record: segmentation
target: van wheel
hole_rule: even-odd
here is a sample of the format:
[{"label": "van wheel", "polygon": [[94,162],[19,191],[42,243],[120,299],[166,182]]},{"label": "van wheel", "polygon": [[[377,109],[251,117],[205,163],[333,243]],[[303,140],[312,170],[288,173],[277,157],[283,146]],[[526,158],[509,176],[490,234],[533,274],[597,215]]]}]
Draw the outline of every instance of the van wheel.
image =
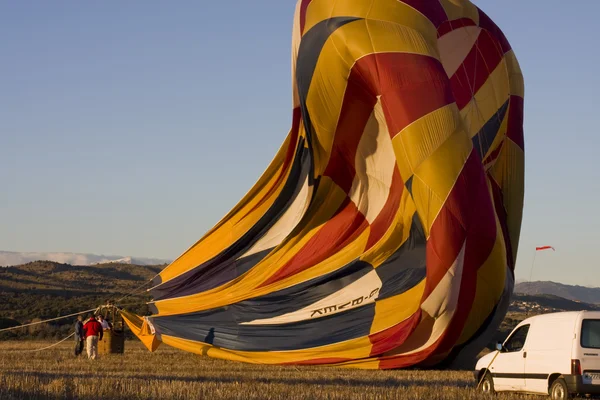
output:
[{"label": "van wheel", "polygon": [[490,373],[486,372],[484,377],[480,385],[480,391],[483,393],[488,393],[492,394],[495,393],[494,389],[494,385],[492,376]]},{"label": "van wheel", "polygon": [[557,378],[552,384],[550,388],[550,398],[553,400],[558,400],[569,399],[570,397],[566,383],[563,378]]}]

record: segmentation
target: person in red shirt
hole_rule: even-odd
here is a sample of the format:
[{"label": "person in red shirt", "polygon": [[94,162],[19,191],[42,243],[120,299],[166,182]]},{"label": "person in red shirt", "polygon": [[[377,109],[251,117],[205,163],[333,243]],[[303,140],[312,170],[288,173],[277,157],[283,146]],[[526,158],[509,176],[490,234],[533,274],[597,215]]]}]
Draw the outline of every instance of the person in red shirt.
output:
[{"label": "person in red shirt", "polygon": [[93,314],[89,314],[87,322],[83,325],[83,330],[86,343],[86,351],[89,359],[96,359],[98,356],[98,341],[103,339],[103,332],[102,325],[94,318]]}]

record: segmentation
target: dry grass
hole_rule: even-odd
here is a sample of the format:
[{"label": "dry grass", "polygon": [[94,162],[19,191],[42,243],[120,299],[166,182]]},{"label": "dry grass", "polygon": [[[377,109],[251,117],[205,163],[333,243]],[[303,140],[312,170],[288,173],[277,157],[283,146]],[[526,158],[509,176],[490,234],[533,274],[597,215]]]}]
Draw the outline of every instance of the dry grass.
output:
[{"label": "dry grass", "polygon": [[[49,344],[40,342],[0,342],[0,400],[41,399],[276,399],[431,399],[489,399],[493,397],[477,394],[471,373],[467,371],[365,371],[319,367],[282,367],[244,364],[204,358],[163,346],[155,353],[149,353],[137,342],[126,342],[126,354],[106,356],[97,361],[71,357],[72,342],[70,340],[55,348],[41,352],[24,352]],[[515,395],[498,395],[495,399],[530,399],[531,397]]]}]

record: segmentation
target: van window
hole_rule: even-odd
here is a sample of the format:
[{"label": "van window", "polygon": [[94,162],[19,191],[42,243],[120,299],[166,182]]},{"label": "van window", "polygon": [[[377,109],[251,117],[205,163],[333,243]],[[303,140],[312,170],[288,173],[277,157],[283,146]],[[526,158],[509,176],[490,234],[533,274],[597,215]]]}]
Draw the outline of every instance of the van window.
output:
[{"label": "van window", "polygon": [[585,348],[600,348],[600,320],[585,319],[582,321],[581,340],[581,346]]},{"label": "van window", "polygon": [[507,352],[516,352],[521,350],[524,346],[527,335],[530,325],[523,325],[516,330],[509,338],[505,343],[504,346]]}]

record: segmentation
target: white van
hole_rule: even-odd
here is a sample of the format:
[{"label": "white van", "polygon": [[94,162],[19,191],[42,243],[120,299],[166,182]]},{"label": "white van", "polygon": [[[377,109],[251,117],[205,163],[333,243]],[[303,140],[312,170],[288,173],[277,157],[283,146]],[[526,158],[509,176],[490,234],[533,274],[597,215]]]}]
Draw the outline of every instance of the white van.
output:
[{"label": "white van", "polygon": [[549,395],[553,399],[567,399],[573,394],[600,394],[600,312],[581,311],[579,312],[561,312],[535,316],[522,321],[511,333],[503,344],[498,344],[497,349],[479,360],[474,371],[480,390],[487,392],[514,391]]}]

